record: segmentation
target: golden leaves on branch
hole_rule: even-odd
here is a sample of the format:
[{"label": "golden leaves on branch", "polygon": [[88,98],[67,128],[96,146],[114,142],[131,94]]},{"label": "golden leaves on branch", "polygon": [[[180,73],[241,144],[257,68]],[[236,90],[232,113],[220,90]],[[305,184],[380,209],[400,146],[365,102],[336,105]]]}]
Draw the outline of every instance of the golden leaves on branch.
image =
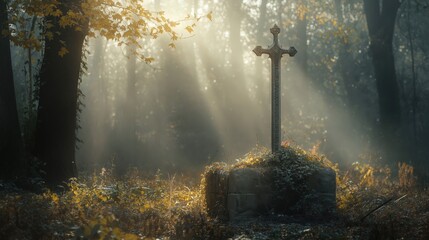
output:
[{"label": "golden leaves on branch", "polygon": [[213,11],[209,12],[206,16],[211,22],[212,20],[212,12]]},{"label": "golden leaves on branch", "polygon": [[[154,58],[145,56],[142,52],[143,48],[141,41],[144,38],[149,38],[156,39],[162,35],[167,35],[170,39],[169,47],[175,48],[175,41],[179,40],[182,36],[179,32],[180,30],[179,26],[181,22],[191,22],[191,24],[184,29],[189,33],[193,32],[198,18],[187,18],[180,20],[171,20],[165,16],[164,11],[151,11],[142,5],[142,1],[130,0],[125,2],[113,0],[99,1],[98,5],[94,5],[94,0],[88,0],[87,8],[84,8],[83,11],[87,16],[91,16],[90,27],[88,36],[94,37],[98,35],[102,36],[109,40],[113,40],[117,42],[119,46],[123,45],[136,47],[140,51],[136,51],[136,55],[143,61],[147,63],[153,62]],[[97,9],[97,12],[102,14],[95,14],[93,9]]]},{"label": "golden leaves on branch", "polygon": [[195,27],[195,24],[194,24],[190,26],[187,26],[185,29],[189,32],[187,33],[192,33],[194,31],[193,27]]},{"label": "golden leaves on branch", "polygon": [[[140,50],[135,52],[144,62],[149,63],[155,59],[148,57],[143,54],[144,49],[142,42],[143,38],[150,38],[155,39],[162,35],[168,36],[170,40],[169,47],[175,48],[174,42],[195,31],[196,23],[205,18],[212,21],[212,12],[200,17],[192,17],[188,16],[177,20],[172,20],[165,16],[164,11],[152,11],[148,9],[143,5],[143,1],[131,0],[119,1],[121,0],[86,0],[78,1],[78,6],[58,0],[15,0],[10,5],[11,12],[10,15],[11,24],[15,25],[14,34],[8,33],[14,43],[24,47],[40,49],[44,40],[52,40],[56,37],[60,38],[58,29],[54,30],[54,24],[57,23],[60,28],[72,28],[76,31],[84,32],[89,37],[95,37],[100,36],[104,37],[108,40],[116,41],[120,45],[133,46]],[[36,38],[28,38],[29,34],[26,31],[29,16],[36,16],[40,19],[48,17],[55,19],[55,22],[44,21],[44,31],[43,35]],[[63,46],[58,53],[61,57],[67,54],[67,49]],[[182,22],[188,23],[182,28],[180,28]]]}]

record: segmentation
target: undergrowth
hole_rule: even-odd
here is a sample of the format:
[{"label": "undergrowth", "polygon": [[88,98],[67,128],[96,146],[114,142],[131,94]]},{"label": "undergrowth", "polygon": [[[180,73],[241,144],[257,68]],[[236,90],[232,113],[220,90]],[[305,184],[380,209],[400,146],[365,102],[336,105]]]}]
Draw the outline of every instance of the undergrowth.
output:
[{"label": "undergrowth", "polygon": [[43,194],[36,194],[27,192],[2,194],[0,198],[0,239],[148,239],[161,238],[183,239],[204,238],[204,236],[216,236],[215,222],[209,222],[203,209],[199,187],[193,180],[175,176],[163,176],[159,173],[149,177],[140,175],[137,171],[130,172],[125,179],[119,180],[113,178],[108,170],[103,169],[101,174],[96,174],[77,179],[72,179],[68,185],[69,189],[59,194],[46,189]]},{"label": "undergrowth", "polygon": [[[317,231],[301,239],[402,239],[429,239],[429,190],[425,187],[416,185],[416,178],[413,167],[405,163],[398,163],[395,171],[386,166],[377,164],[372,155],[361,155],[361,161],[353,163],[349,169],[340,170],[339,166],[318,153],[317,145],[308,151],[284,142],[279,156],[274,156],[267,148],[256,148],[231,165],[216,163],[206,168],[206,172],[219,170],[226,171],[236,168],[270,166],[274,165],[278,170],[284,171],[289,168],[301,170],[299,174],[293,173],[285,174],[299,179],[301,177],[296,175],[303,175],[307,172],[320,167],[328,167],[336,171],[336,179],[337,217],[332,220],[335,227],[335,231],[323,227]],[[342,232],[334,236],[322,234],[323,231]],[[279,158],[288,161],[278,162]],[[398,175],[393,175],[394,171]]]},{"label": "undergrowth", "polygon": [[[412,166],[400,162],[397,167],[397,177],[389,167],[372,165],[370,160],[354,163],[350,169],[340,171],[337,165],[317,154],[317,149],[307,151],[286,145],[289,157],[313,162],[317,166],[329,166],[337,172],[337,198],[338,216],[331,221],[314,224],[293,223],[283,224],[254,223],[249,226],[235,226],[221,223],[207,216],[204,198],[204,179],[193,179],[180,176],[157,173],[150,176],[144,175],[136,170],[129,172],[123,180],[112,177],[111,171],[104,169],[100,172],[72,179],[68,185],[69,189],[62,192],[53,192],[47,189],[39,194],[19,190],[15,191],[4,191],[6,183],[0,181],[0,239],[193,239],[240,239],[245,236],[252,239],[429,239],[429,190],[416,187],[416,180]],[[218,163],[207,167],[206,172],[221,169],[226,171],[232,167],[242,167],[263,164],[268,153],[267,149],[256,149],[237,162],[233,166],[222,163]]]}]

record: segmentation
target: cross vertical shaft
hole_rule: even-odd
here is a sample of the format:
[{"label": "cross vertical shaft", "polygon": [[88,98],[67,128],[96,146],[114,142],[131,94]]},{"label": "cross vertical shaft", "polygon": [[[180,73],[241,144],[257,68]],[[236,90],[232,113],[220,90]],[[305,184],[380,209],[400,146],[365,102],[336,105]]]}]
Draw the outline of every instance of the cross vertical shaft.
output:
[{"label": "cross vertical shaft", "polygon": [[280,149],[281,135],[281,102],[280,98],[281,90],[281,83],[280,58],[271,58],[271,65],[272,69],[271,80],[272,81],[271,88],[271,115],[272,113],[271,122],[271,128],[272,133],[271,138],[271,143],[272,153],[276,152]]},{"label": "cross vertical shaft", "polygon": [[271,81],[272,91],[271,96],[272,100],[271,105],[271,149],[273,153],[278,152],[280,148],[281,138],[281,95],[280,97],[281,89],[281,79],[280,62],[283,54],[287,54],[292,57],[298,52],[294,47],[291,47],[287,50],[283,49],[279,46],[278,39],[278,34],[280,33],[280,29],[276,24],[269,30],[273,35],[273,44],[267,49],[265,49],[260,46],[255,47],[253,51],[257,56],[261,56],[263,54],[268,54],[271,61]]}]

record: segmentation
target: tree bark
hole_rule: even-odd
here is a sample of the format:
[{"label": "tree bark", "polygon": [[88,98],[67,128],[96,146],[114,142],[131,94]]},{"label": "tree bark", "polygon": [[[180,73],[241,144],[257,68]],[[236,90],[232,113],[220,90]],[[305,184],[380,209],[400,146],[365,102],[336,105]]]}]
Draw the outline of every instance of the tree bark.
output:
[{"label": "tree bark", "polygon": [[[36,144],[35,155],[45,164],[44,169],[46,173],[46,182],[53,184],[57,184],[77,176],[75,157],[76,130],[78,91],[78,84],[80,75],[83,44],[88,26],[88,22],[84,23],[82,27],[83,31],[78,31],[73,27],[60,27],[59,22],[60,18],[49,16],[44,20],[51,23],[54,26],[48,31],[52,31],[55,36],[51,39],[46,39],[44,56],[40,73],[40,91],[36,132]],[[63,13],[71,9],[73,4],[73,11],[80,7],[80,0],[72,0],[70,1],[63,1],[60,7]],[[69,52],[63,56],[59,56],[59,51],[64,45]]]},{"label": "tree bark", "polygon": [[[370,54],[371,52],[379,101],[379,110],[381,130],[381,140],[388,148],[393,149],[396,136],[401,124],[401,109],[398,83],[396,77],[393,49],[392,43],[396,17],[400,4],[399,0],[382,0],[378,1],[372,0],[364,0],[364,11],[366,16],[370,42]],[[384,149],[388,151],[389,149]]]},{"label": "tree bark", "polygon": [[16,101],[12,66],[10,46],[10,42],[8,37],[1,34],[1,30],[8,29],[8,20],[6,0],[0,0],[0,160],[0,179],[11,179],[24,173],[25,167],[23,164],[22,152],[23,148]]}]

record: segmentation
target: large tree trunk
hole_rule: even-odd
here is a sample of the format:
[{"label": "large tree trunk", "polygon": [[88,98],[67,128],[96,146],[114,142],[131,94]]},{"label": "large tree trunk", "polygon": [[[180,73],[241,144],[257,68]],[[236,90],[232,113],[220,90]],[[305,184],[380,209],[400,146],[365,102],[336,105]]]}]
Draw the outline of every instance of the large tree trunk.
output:
[{"label": "large tree trunk", "polygon": [[[61,183],[77,175],[75,159],[76,126],[77,112],[78,86],[82,55],[82,49],[87,27],[87,22],[81,27],[86,31],[77,31],[72,27],[60,27],[58,17],[49,16],[45,20],[50,22],[54,26],[48,30],[54,33],[53,39],[46,39],[44,56],[40,73],[40,91],[36,132],[36,146],[35,155],[45,164],[46,178],[47,182],[52,183]],[[71,4],[74,4],[74,12],[79,4],[79,0],[64,1],[60,9],[66,12],[71,8]],[[59,51],[63,47],[62,42],[68,51],[64,56],[60,56]]]},{"label": "large tree trunk", "polygon": [[[9,37],[0,34],[0,160],[0,179],[10,179],[20,175],[24,172],[25,166],[23,164],[22,152],[23,148],[22,144],[20,128],[16,103],[11,56]],[[6,0],[0,0],[0,32],[3,30],[8,28],[8,20]]]},{"label": "large tree trunk", "polygon": [[399,89],[396,76],[392,43],[396,16],[400,5],[399,0],[382,0],[378,1],[372,0],[364,0],[364,9],[366,17],[370,40],[370,48],[376,81],[379,101],[379,109],[381,129],[381,141],[386,146],[384,150],[389,152],[395,148],[398,137],[396,135],[400,127],[401,121],[401,110],[399,93]]}]

